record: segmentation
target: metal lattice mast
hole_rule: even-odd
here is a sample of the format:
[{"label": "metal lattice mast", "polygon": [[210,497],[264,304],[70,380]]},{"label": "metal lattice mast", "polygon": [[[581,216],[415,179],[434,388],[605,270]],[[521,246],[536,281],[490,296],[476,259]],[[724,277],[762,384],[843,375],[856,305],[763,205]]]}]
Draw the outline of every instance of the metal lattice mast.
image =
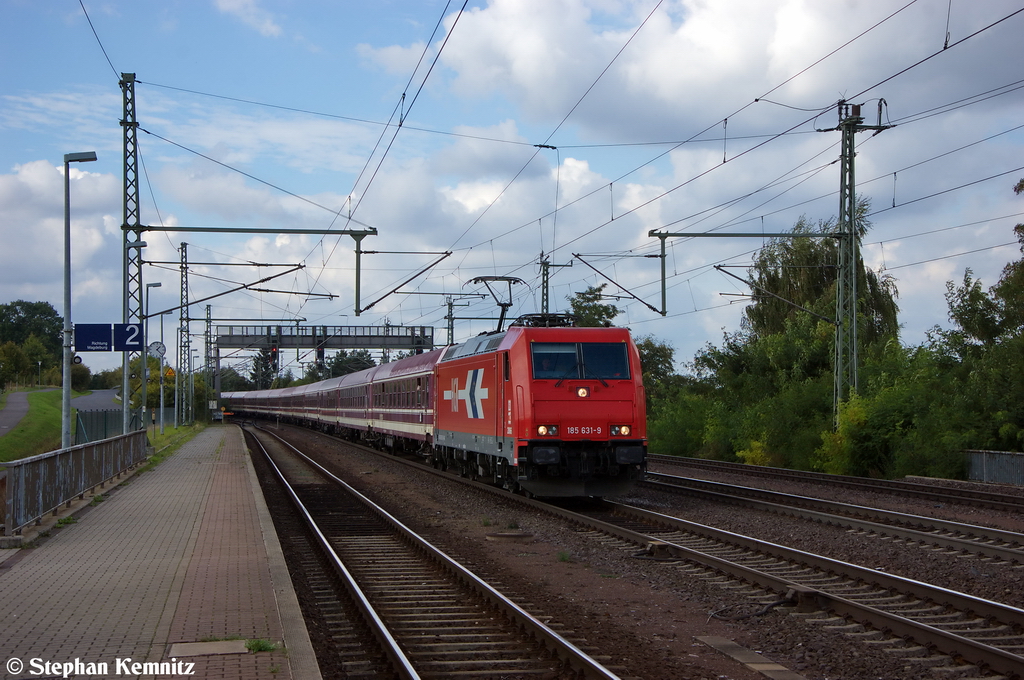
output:
[{"label": "metal lattice mast", "polygon": [[542,252],[540,258],[540,263],[542,276],[541,309],[541,314],[548,314],[550,311],[550,302],[549,298],[550,290],[550,267],[572,267],[572,261],[567,264],[551,264],[549,258]]},{"label": "metal lattice mast", "polygon": [[540,264],[542,273],[541,296],[541,313],[545,314],[549,313],[549,281],[550,277],[549,268],[549,260],[542,255]]},{"label": "metal lattice mast", "polygon": [[857,391],[857,261],[856,208],[854,162],[855,152],[854,137],[859,124],[864,120],[859,114],[859,107],[855,107],[856,113],[841,120],[839,126],[842,137],[840,167],[840,205],[838,225],[838,266],[836,308],[837,328],[835,338],[834,371],[834,406],[837,416],[839,404]]},{"label": "metal lattice mast", "polygon": [[[144,230],[141,224],[139,208],[138,159],[136,106],[135,91],[135,73],[123,73],[119,83],[123,92],[123,118],[121,122],[124,140],[124,205],[122,229],[123,233],[123,323],[143,323],[142,238]],[[122,398],[123,430],[126,433],[142,426],[142,422],[135,422],[131,405],[134,397],[141,388],[141,380],[137,385],[131,379],[130,367],[133,360],[142,357],[142,352],[127,352],[123,353]]]},{"label": "metal lattice mast", "polygon": [[180,247],[181,258],[180,265],[180,310],[178,352],[178,377],[176,381],[176,413],[180,416],[179,421],[183,425],[191,422],[186,380],[190,380],[191,376],[188,370],[191,350],[189,328],[190,316],[188,304],[187,249],[187,243],[181,242]]},{"label": "metal lattice mast", "polygon": [[205,355],[204,360],[204,383],[206,387],[205,396],[206,402],[203,408],[203,412],[209,411],[209,402],[214,392],[213,368],[212,333],[212,309],[211,305],[206,305],[205,343],[204,350]]},{"label": "metal lattice mast", "polygon": [[857,331],[858,323],[858,300],[857,281],[860,267],[859,238],[857,231],[857,221],[855,183],[855,134],[860,131],[869,130],[881,131],[893,126],[881,124],[882,108],[887,104],[882,98],[878,105],[878,125],[864,125],[860,105],[848,105],[845,101],[839,104],[839,123],[836,129],[841,132],[841,158],[840,207],[837,237],[838,245],[838,266],[836,312],[837,329],[835,343],[834,372],[834,412],[838,425],[839,404],[858,391],[858,368],[859,364]]}]

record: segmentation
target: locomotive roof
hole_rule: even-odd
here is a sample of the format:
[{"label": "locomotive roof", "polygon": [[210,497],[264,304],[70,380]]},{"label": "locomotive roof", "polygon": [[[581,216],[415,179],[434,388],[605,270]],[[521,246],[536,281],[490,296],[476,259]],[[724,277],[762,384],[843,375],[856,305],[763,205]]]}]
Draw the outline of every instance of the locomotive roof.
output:
[{"label": "locomotive roof", "polygon": [[441,361],[448,361],[462,357],[496,350],[501,346],[503,341],[510,332],[509,331],[496,333],[478,336],[458,345],[452,345],[447,348]]},{"label": "locomotive roof", "polygon": [[541,339],[557,342],[583,338],[596,338],[602,335],[613,335],[620,339],[628,338],[629,330],[622,327],[545,327],[513,326],[502,332],[478,336],[458,345],[449,346],[440,361],[444,362],[459,358],[511,347],[519,338],[525,336],[531,339]]}]

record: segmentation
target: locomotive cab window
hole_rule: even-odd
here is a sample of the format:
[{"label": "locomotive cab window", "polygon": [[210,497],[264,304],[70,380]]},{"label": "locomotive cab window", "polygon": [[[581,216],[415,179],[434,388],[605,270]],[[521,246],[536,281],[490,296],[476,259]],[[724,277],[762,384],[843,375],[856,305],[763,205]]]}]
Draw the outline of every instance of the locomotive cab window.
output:
[{"label": "locomotive cab window", "polygon": [[625,343],[538,343],[531,344],[533,378],[558,380],[573,379],[630,379],[627,351]]},{"label": "locomotive cab window", "polygon": [[533,375],[534,379],[548,379],[573,378],[578,377],[579,362],[576,343],[532,343]]}]

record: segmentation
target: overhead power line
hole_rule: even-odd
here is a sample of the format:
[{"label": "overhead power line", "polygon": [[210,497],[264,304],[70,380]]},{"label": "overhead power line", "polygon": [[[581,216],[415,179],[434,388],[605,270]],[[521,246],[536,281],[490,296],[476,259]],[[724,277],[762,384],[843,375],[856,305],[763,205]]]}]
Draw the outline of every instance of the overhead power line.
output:
[{"label": "overhead power line", "polygon": [[107,62],[114,74],[116,78],[120,78],[120,72],[114,67],[106,50],[93,24],[90,16],[84,5],[84,0],[79,0],[81,7],[94,36]]}]

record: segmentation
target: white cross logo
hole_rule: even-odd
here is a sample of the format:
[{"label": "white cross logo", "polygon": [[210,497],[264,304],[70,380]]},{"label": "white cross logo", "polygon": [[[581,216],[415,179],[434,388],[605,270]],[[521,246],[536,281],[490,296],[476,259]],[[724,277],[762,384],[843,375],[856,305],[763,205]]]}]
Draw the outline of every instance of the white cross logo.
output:
[{"label": "white cross logo", "polygon": [[484,418],[483,409],[483,400],[488,397],[489,389],[480,386],[483,380],[484,368],[467,371],[466,389],[458,389],[458,378],[452,378],[452,389],[444,391],[443,398],[452,402],[452,412],[458,412],[458,404],[460,400],[465,402],[468,418],[479,419]]}]

